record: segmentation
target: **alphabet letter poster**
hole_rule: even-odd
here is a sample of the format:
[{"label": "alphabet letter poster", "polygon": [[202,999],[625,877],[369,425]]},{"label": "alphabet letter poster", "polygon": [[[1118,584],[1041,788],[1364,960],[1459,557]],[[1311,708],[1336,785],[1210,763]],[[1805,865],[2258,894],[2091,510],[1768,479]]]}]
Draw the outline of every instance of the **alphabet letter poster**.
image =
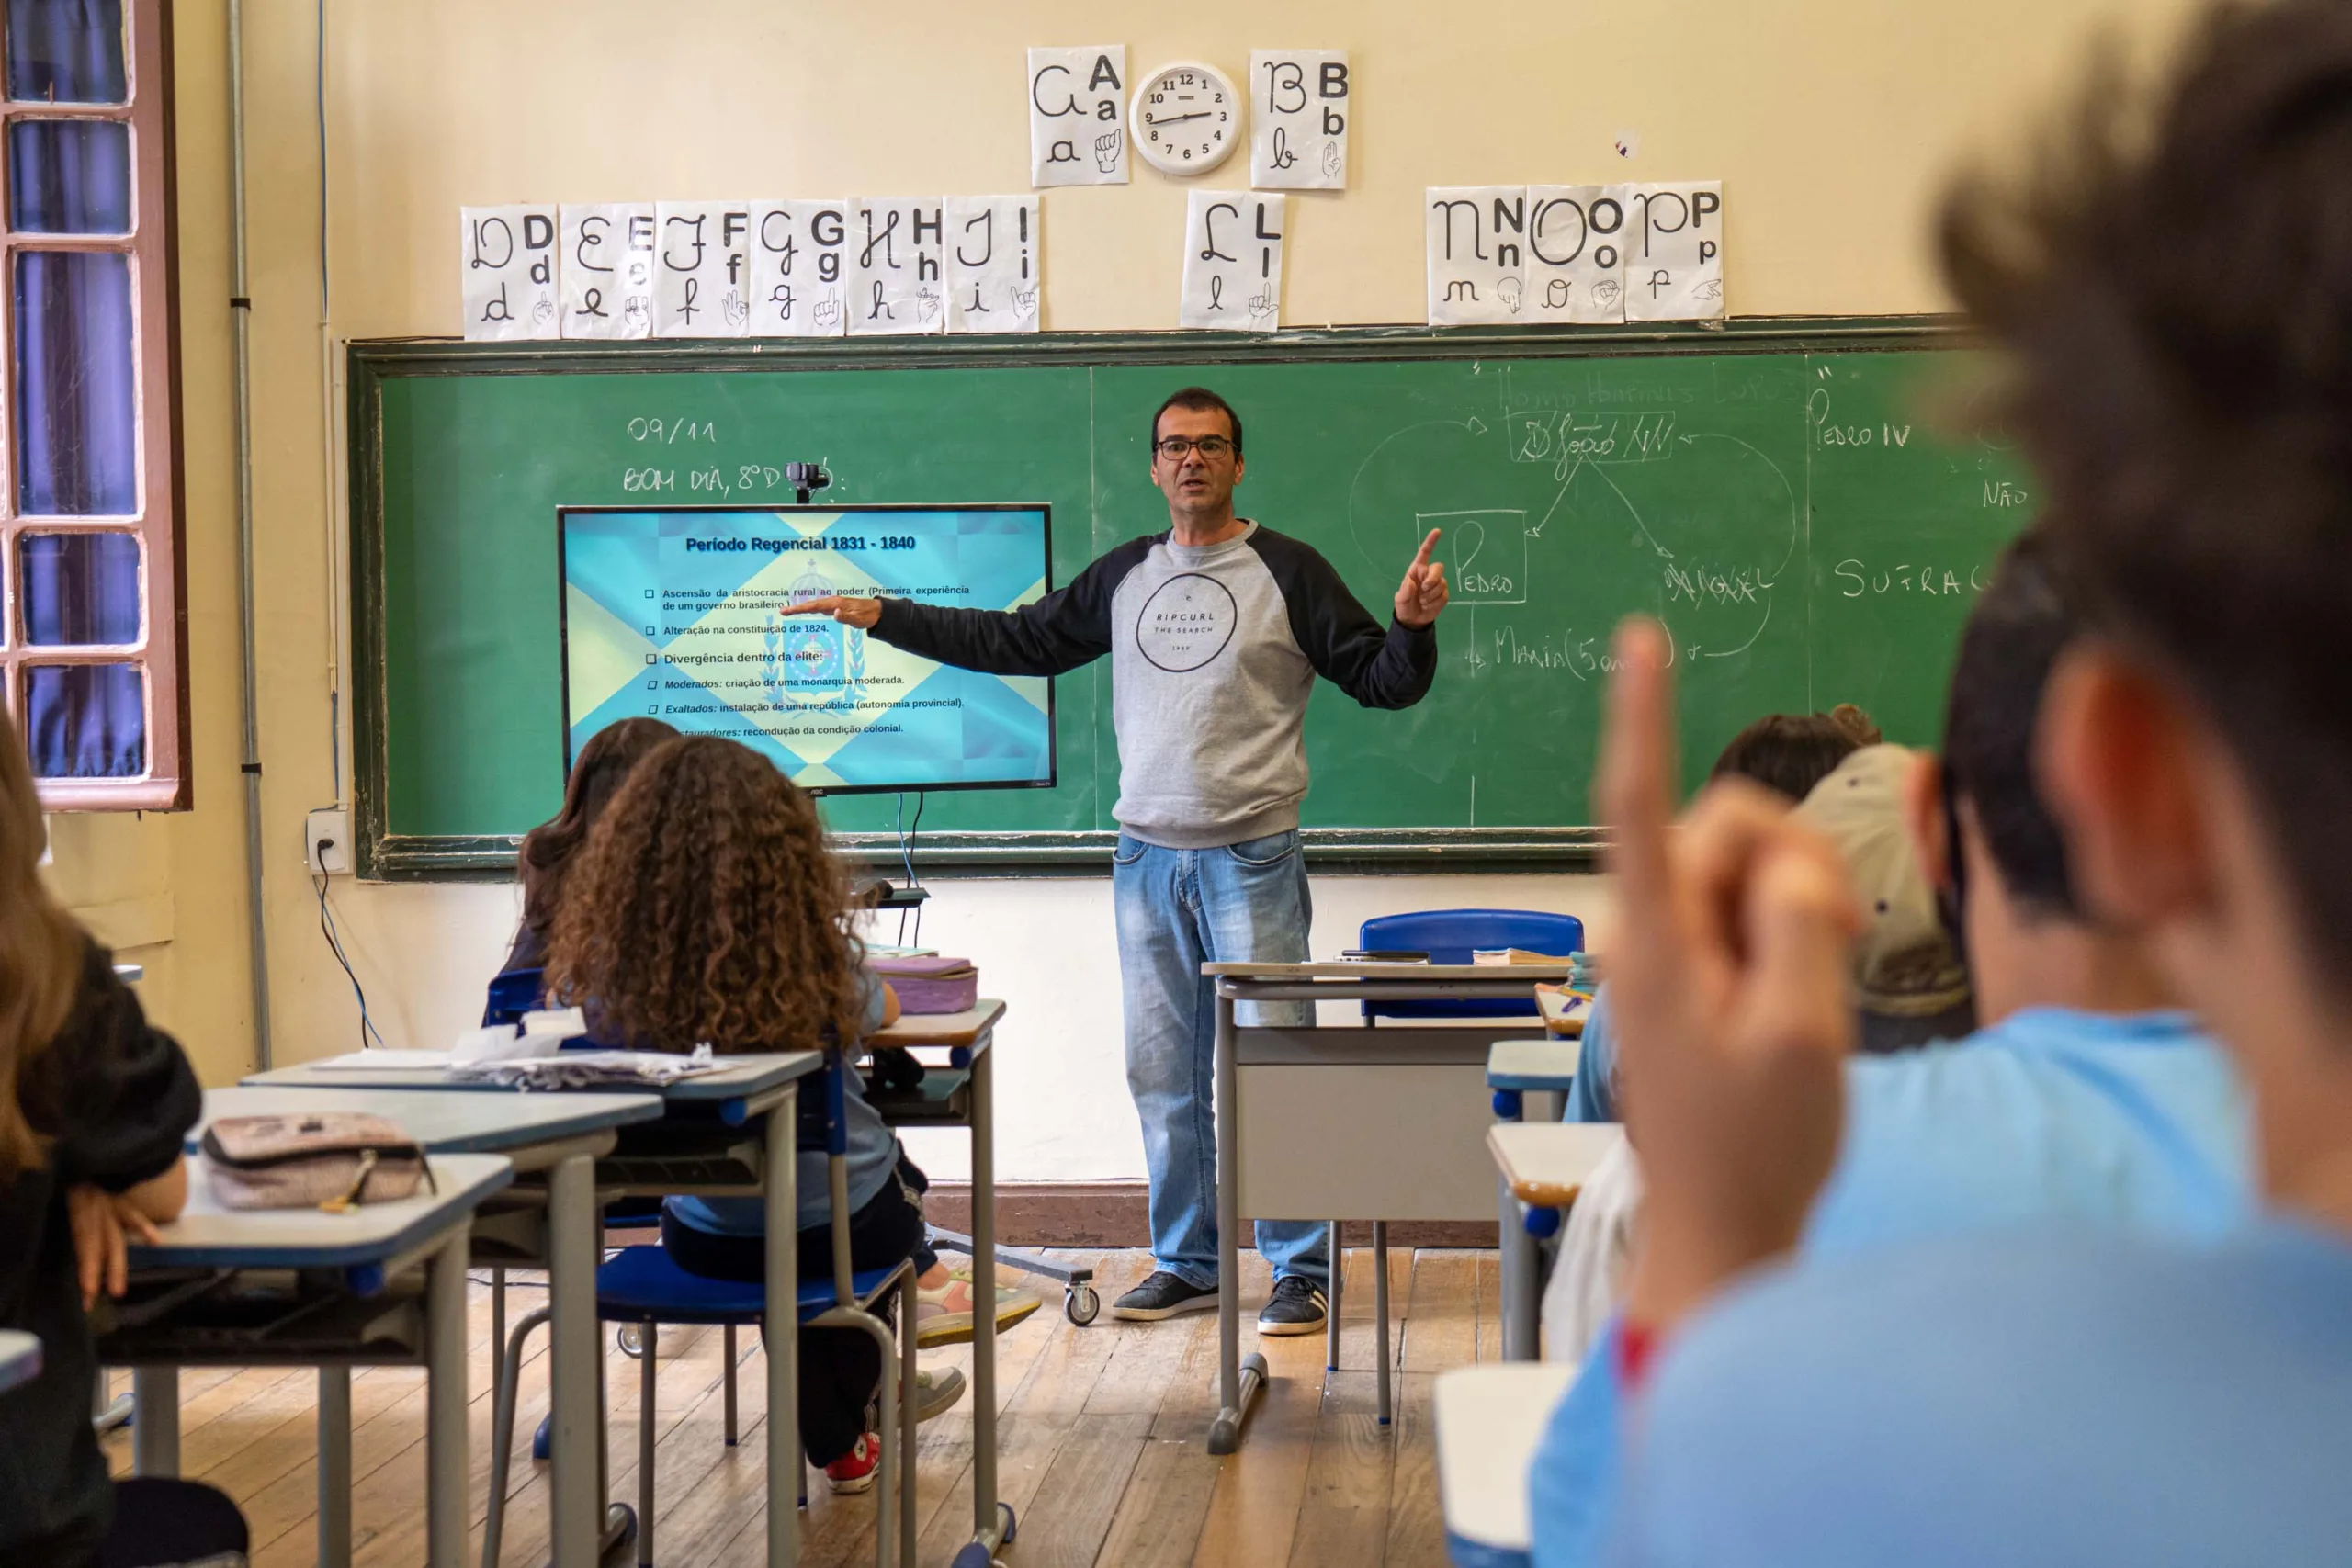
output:
[{"label": "alphabet letter poster", "polygon": [[1626,270],[1626,319],[1630,321],[1718,320],[1724,314],[1723,264],[1723,203],[1721,181],[1649,185],[1636,187],[1627,216],[1630,228]]},{"label": "alphabet letter poster", "polygon": [[750,224],[752,335],[770,337],[832,337],[843,335],[848,282],[844,252],[852,204],[844,201],[801,200],[752,203]]},{"label": "alphabet letter poster", "polygon": [[1528,298],[1530,319],[1545,323],[1598,324],[1623,321],[1624,250],[1635,186],[1537,186],[1528,188]]},{"label": "alphabet letter poster", "polygon": [[468,340],[509,341],[552,339],[560,335],[560,304],[558,283],[558,209],[554,206],[514,205],[461,209],[461,254],[464,335]]},{"label": "alphabet letter poster", "polygon": [[1033,187],[1124,184],[1129,181],[1125,111],[1125,46],[1120,45],[1069,48],[1033,48],[1028,51],[1028,91]]},{"label": "alphabet letter poster", "polygon": [[1254,187],[1274,189],[1344,189],[1347,182],[1348,131],[1352,110],[1348,57],[1344,50],[1252,51],[1249,88],[1251,115],[1251,183]]},{"label": "alphabet letter poster", "polygon": [[1279,328],[1286,197],[1238,191],[1193,190],[1189,192],[1179,324],[1190,328],[1270,332]]},{"label": "alphabet letter poster", "polygon": [[635,340],[650,336],[655,210],[652,203],[566,204],[560,208],[560,262],[561,333],[566,339]]},{"label": "alphabet letter poster", "polygon": [[948,267],[948,330],[956,333],[1035,333],[1040,325],[1040,203],[1034,195],[989,197],[949,197],[943,203]]},{"label": "alphabet letter poster", "polygon": [[846,305],[850,335],[902,335],[941,333],[945,323],[942,198],[871,198],[855,203],[848,244],[851,280]]},{"label": "alphabet letter poster", "polygon": [[1527,188],[1523,186],[1480,186],[1476,187],[1429,187],[1425,194],[1428,323],[1432,326],[1506,323],[1527,319]]},{"label": "alphabet letter poster", "polygon": [[750,202],[657,202],[654,281],[655,336],[664,338],[718,338],[748,336],[750,327]]}]

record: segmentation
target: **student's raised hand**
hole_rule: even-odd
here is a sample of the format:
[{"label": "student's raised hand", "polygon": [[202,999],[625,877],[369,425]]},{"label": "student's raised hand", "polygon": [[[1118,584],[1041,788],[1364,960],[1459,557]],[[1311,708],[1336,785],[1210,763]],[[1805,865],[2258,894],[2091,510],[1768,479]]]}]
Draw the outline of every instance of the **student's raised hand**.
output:
[{"label": "student's raised hand", "polygon": [[829,595],[810,599],[784,608],[780,613],[786,615],[820,615],[829,616],[841,624],[862,629],[870,629],[878,622],[880,599],[841,595]]},{"label": "student's raised hand", "polygon": [[153,1223],[129,1201],[85,1182],[69,1188],[67,1197],[81,1293],[85,1312],[94,1306],[101,1291],[109,1297],[119,1297],[127,1288],[127,1232],[152,1245],[161,1239]]},{"label": "student's raised hand", "polygon": [[1617,1036],[1628,1134],[1641,1155],[1645,1188],[1643,1239],[1629,1290],[1628,1316],[1651,1329],[1669,1325],[1738,1273],[1793,1247],[1808,1208],[1834,1163],[1842,1119],[1843,1060],[1852,1048],[1854,1022],[1848,993],[1849,949],[1860,919],[1839,855],[1768,792],[1736,779],[1708,788],[1677,826],[1672,819],[1678,770],[1673,703],[1663,627],[1639,617],[1620,628],[1597,795],[1611,833],[1608,863],[1617,878],[1621,914],[1611,953],[1610,1005]]},{"label": "student's raised hand", "polygon": [[1431,561],[1430,555],[1442,531],[1432,528],[1421,543],[1394,599],[1396,620],[1409,627],[1417,629],[1431,626],[1449,601],[1443,561]]}]

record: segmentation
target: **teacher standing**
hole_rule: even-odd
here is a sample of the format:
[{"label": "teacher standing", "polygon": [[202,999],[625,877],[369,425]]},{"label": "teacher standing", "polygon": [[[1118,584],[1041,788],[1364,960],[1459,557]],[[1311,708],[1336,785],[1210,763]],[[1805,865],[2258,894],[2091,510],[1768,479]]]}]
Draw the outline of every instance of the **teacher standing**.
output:
[{"label": "teacher standing", "polygon": [[[1219,1306],[1213,1100],[1215,1008],[1204,962],[1307,960],[1311,907],[1297,822],[1309,779],[1302,732],[1306,704],[1317,674],[1371,708],[1406,708],[1427,694],[1436,671],[1435,621],[1449,599],[1442,563],[1429,558],[1438,533],[1423,538],[1394,597],[1394,619],[1384,628],[1353,597],[1329,561],[1308,545],[1235,514],[1232,493],[1244,476],[1241,419],[1216,392],[1191,387],[1172,394],[1154,415],[1151,479],[1169,500],[1170,530],[1123,543],[1082,570],[1070,584],[1010,613],[944,607],[898,598],[823,597],[799,604],[929,660],[998,675],[1058,676],[1110,653],[1121,773],[1114,886],[1130,1088],[1141,1122],[1149,1176],[1155,1272],[1113,1304],[1116,1318],[1150,1321]],[[1256,1244],[1273,1268],[1276,1284],[1257,1322],[1261,1335],[1310,1334],[1325,1324],[1329,1258],[1320,1223],[1258,1221]],[[1265,1003],[1248,1022],[1295,1027],[1313,1023],[1313,1003]]]}]

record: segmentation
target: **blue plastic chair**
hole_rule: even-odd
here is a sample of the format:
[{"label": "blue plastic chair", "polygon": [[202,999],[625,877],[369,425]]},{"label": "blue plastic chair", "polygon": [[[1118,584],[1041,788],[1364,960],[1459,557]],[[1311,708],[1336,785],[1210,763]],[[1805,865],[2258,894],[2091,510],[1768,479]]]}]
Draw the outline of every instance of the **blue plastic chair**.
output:
[{"label": "blue plastic chair", "polygon": [[[1584,927],[1577,917],[1548,912],[1487,908],[1425,911],[1374,918],[1362,923],[1359,945],[1367,950],[1426,951],[1433,964],[1469,964],[1475,951],[1514,947],[1562,957],[1584,949]],[[1532,998],[1526,1000],[1367,1001],[1362,1004],[1364,1017],[1500,1019],[1539,1016]]]},{"label": "blue plastic chair", "polygon": [[[653,1497],[656,1436],[657,1324],[721,1325],[725,1327],[724,1437],[729,1447],[737,1443],[737,1326],[762,1324],[767,1316],[764,1282],[714,1280],[685,1271],[660,1244],[622,1247],[597,1269],[597,1308],[600,1320],[637,1325],[641,1329],[639,1500],[634,1528],[640,1568],[653,1562]],[[831,1278],[803,1280],[797,1292],[797,1325],[856,1327],[874,1337],[883,1355],[881,1483],[876,1529],[877,1561],[886,1555],[893,1498],[911,1498],[914,1410],[908,1401],[917,1316],[913,1260],[853,1273],[848,1269],[847,1220],[837,1202],[833,1224],[835,1269]],[[528,1334],[551,1317],[544,1306],[521,1318],[503,1347],[494,1406],[491,1481],[482,1562],[494,1568],[500,1550],[519,1370]],[[838,1052],[829,1052],[823,1076],[825,1135],[833,1194],[846,1196],[845,1066]],[[898,1340],[872,1305],[894,1290],[900,1292]],[[911,1552],[914,1517],[910,1502],[900,1509],[901,1544]],[[534,1458],[544,1458],[548,1429],[544,1421],[534,1441]]]},{"label": "blue plastic chair", "polygon": [[539,1007],[543,992],[544,972],[541,967],[508,969],[493,976],[489,984],[482,1027],[488,1028],[519,1023],[524,1014]]}]

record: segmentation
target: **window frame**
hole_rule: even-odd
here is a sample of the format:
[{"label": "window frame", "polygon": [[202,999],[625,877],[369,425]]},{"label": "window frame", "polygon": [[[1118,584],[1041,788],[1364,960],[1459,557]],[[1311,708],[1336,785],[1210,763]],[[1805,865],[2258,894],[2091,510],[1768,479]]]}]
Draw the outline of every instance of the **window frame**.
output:
[{"label": "window frame", "polygon": [[[0,694],[22,732],[27,667],[123,663],[142,664],[146,773],[137,778],[42,778],[36,783],[43,807],[53,811],[177,810],[192,805],[187,665],[187,621],[184,572],[184,482],[178,457],[181,448],[171,21],[168,0],[124,0],[126,104],[70,104],[0,98]],[[23,516],[17,513],[17,257],[27,251],[90,251],[126,254],[131,289],[137,513],[131,516]],[[129,236],[18,232],[12,226],[7,136],[17,120],[115,120],[130,126],[131,220]],[[128,533],[140,537],[141,637],[133,643],[35,647],[26,643],[20,538],[28,534]],[[0,61],[5,61],[6,14],[0,6]]]}]

